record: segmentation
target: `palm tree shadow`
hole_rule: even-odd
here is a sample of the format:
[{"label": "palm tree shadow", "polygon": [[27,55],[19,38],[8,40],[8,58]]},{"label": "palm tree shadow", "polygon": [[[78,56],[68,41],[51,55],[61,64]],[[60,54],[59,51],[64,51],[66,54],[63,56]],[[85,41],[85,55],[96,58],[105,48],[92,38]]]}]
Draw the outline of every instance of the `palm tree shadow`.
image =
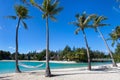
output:
[{"label": "palm tree shadow", "polygon": [[4,77],[0,77],[0,80],[12,80],[7,78],[12,76],[6,76]]},{"label": "palm tree shadow", "polygon": [[[119,71],[115,71],[113,70],[115,69],[103,68],[99,68],[97,69],[92,69],[91,71],[87,72],[80,72],[70,73],[68,70],[69,73],[58,74],[54,74],[50,77],[54,77],[61,76],[70,75],[83,74],[103,74],[116,73],[120,73],[120,69],[116,69],[114,70],[118,70]],[[82,69],[81,71],[83,71]],[[56,70],[55,72],[57,72]],[[59,71],[58,70],[58,72],[59,72]]]}]

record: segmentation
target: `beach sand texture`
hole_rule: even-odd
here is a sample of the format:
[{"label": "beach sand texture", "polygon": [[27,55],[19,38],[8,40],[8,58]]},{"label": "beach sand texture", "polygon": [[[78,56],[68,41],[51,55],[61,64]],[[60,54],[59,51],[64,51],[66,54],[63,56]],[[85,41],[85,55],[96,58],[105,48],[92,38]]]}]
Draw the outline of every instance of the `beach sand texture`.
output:
[{"label": "beach sand texture", "polygon": [[108,65],[96,66],[92,67],[92,70],[91,71],[87,70],[87,67],[80,68],[76,68],[62,69],[52,69],[51,72],[53,75],[53,76],[49,78],[44,76],[45,72],[44,70],[34,71],[29,72],[15,73],[0,74],[0,80],[120,80],[120,64],[119,62],[118,67],[112,67],[112,65]]}]

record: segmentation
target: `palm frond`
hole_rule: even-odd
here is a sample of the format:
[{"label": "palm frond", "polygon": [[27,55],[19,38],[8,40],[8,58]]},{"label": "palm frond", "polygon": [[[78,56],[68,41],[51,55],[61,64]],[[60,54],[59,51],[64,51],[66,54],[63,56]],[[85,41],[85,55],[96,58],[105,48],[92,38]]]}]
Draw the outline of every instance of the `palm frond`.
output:
[{"label": "palm frond", "polygon": [[96,17],[96,15],[94,14],[90,15],[89,15],[85,20],[83,24],[83,25],[87,25],[90,21]]},{"label": "palm frond", "polygon": [[25,6],[19,5],[15,5],[14,8],[15,6],[15,10],[18,17],[22,19],[23,18],[25,18],[28,14],[28,10]]},{"label": "palm frond", "polygon": [[115,28],[115,32],[118,34],[120,34],[120,26],[118,26]]},{"label": "palm frond", "polygon": [[42,18],[45,19],[46,18],[46,14],[42,14]]},{"label": "palm frond", "polygon": [[34,0],[30,0],[30,2],[33,6],[35,3],[35,1]]},{"label": "palm frond", "polygon": [[58,21],[57,20],[54,16],[50,15],[50,19],[54,21]]},{"label": "palm frond", "polygon": [[76,36],[78,34],[81,29],[82,28],[77,28],[75,32]]},{"label": "palm frond", "polygon": [[48,7],[48,0],[44,0],[42,4],[44,10],[46,11]]},{"label": "palm frond", "polygon": [[26,16],[25,16],[21,19],[30,19],[34,17],[28,15]]},{"label": "palm frond", "polygon": [[52,6],[55,8],[58,6],[59,2],[58,0],[55,0]]},{"label": "palm frond", "polygon": [[107,20],[107,18],[103,16],[98,16],[97,18],[96,16],[95,23],[96,24],[100,24],[100,22],[104,21],[102,20]]},{"label": "palm frond", "polygon": [[48,14],[53,15],[60,13],[59,12],[63,10],[63,7],[58,7],[60,8],[55,9]]},{"label": "palm frond", "polygon": [[110,26],[110,24],[99,24],[97,25],[102,27],[103,26]]},{"label": "palm frond", "polygon": [[44,10],[41,5],[38,5],[34,0],[30,0],[30,3],[34,6],[36,7],[43,12],[44,12]]},{"label": "palm frond", "polygon": [[74,16],[78,19],[80,15],[78,14],[77,14]]},{"label": "palm frond", "polygon": [[28,29],[27,25],[22,19],[22,23],[25,29]]},{"label": "palm frond", "polygon": [[115,40],[113,40],[111,46],[113,47],[115,43]]},{"label": "palm frond", "polygon": [[7,18],[14,19],[14,20],[18,17],[14,16],[5,16],[5,18]]},{"label": "palm frond", "polygon": [[27,0],[20,0],[21,2],[29,6],[30,4],[31,3],[27,2]]}]

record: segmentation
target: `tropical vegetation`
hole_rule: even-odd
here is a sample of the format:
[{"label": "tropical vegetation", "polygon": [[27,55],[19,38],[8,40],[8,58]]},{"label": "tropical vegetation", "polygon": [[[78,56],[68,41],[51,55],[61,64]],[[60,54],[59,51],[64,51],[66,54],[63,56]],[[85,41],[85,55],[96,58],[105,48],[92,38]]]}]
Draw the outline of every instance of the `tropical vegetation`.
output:
[{"label": "tropical vegetation", "polygon": [[[115,52],[112,52],[109,47],[105,38],[103,34],[98,27],[109,26],[109,24],[105,24],[101,21],[107,20],[107,18],[103,16],[99,16],[95,14],[91,14],[89,15],[84,12],[81,14],[77,14],[75,15],[76,19],[75,21],[69,23],[75,25],[77,28],[75,32],[75,34],[77,34],[81,31],[83,35],[84,40],[86,48],[74,48],[76,47],[71,48],[67,45],[63,50],[55,51],[50,51],[49,48],[49,19],[53,20],[51,21],[56,21],[55,15],[59,13],[59,12],[63,10],[63,8],[62,7],[58,7],[59,3],[59,1],[57,0],[43,0],[42,4],[38,4],[35,0],[28,0],[30,1],[24,0],[19,0],[26,4],[31,5],[34,7],[38,8],[42,14],[42,18],[46,20],[46,49],[40,52],[32,51],[34,52],[24,53],[19,53],[19,41],[18,36],[19,38],[19,32],[20,24],[21,22],[26,30],[27,28],[27,26],[25,22],[23,21],[26,19],[31,18],[28,14],[28,9],[25,7],[21,5],[15,5],[15,8],[16,16],[7,16],[7,18],[15,19],[19,20],[18,21],[16,29],[15,43],[16,45],[15,52],[13,53],[6,51],[0,50],[0,60],[15,60],[16,64],[16,72],[21,72],[18,65],[18,60],[46,60],[46,67],[45,76],[50,78],[51,74],[49,62],[49,60],[54,60],[69,61],[84,62],[88,62],[88,69],[91,70],[91,61],[94,62],[93,59],[98,58],[111,58],[112,60],[113,66],[117,66],[116,63],[116,62],[120,62],[120,41],[119,43],[120,37],[120,26],[117,26],[114,31],[113,31],[109,34],[110,36],[110,40],[112,40],[112,46],[114,46],[116,42],[116,47]],[[85,30],[88,28],[96,29],[94,30],[99,33],[104,42],[107,49],[109,53],[110,54],[107,54],[103,52],[99,51],[95,51],[91,50],[88,44],[88,42]]]},{"label": "tropical vegetation", "polygon": [[[63,50],[55,51],[49,51],[50,53],[50,60],[65,61],[70,61],[83,62],[87,62],[87,57],[86,59],[87,55],[87,52],[85,48],[74,48],[76,47],[71,48],[71,47],[67,45]],[[45,60],[46,58],[46,50],[44,50],[40,52],[33,51],[26,53],[19,53],[18,55],[18,59],[21,60],[36,60],[40,61],[41,60]],[[104,52],[98,51],[99,50],[94,51],[90,49],[89,48],[90,52],[91,60],[92,62],[92,59],[97,58],[110,58],[109,54],[105,54]],[[0,50],[0,60],[15,60],[15,53],[12,53],[8,51],[4,51]],[[93,62],[95,62],[94,60]]]},{"label": "tropical vegetation", "polygon": [[[74,48],[76,47],[71,48],[71,47],[67,45],[63,50],[55,51],[49,51],[50,53],[50,60],[65,61],[70,61],[83,62],[87,62],[87,58],[85,57],[87,57],[87,53],[85,48]],[[18,59],[21,60],[37,60],[39,61],[47,59],[45,58],[46,56],[46,50],[42,50],[41,52],[32,51],[27,53],[18,53]],[[97,61],[92,61],[94,59],[106,58],[110,59],[110,55],[105,53],[106,52],[102,52],[97,50],[93,50],[89,49],[90,51],[91,60],[92,62],[96,62]],[[8,51],[6,51],[0,50],[0,60],[15,60],[15,53],[16,52],[12,53]],[[113,52],[113,56],[116,62],[120,62],[120,44],[118,44],[115,50],[115,52]]]}]

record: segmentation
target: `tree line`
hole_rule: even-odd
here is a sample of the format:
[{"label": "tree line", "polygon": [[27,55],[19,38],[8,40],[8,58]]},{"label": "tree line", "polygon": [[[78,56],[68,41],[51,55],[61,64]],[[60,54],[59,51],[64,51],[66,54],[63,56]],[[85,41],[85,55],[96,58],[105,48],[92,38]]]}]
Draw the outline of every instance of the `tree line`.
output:
[{"label": "tree line", "polygon": [[[67,61],[71,61],[82,62],[87,62],[87,53],[85,48],[76,48],[74,47],[72,48],[68,46],[66,46],[63,50],[55,51],[49,51],[50,53],[50,60],[58,60],[58,61],[60,60],[65,61],[63,60]],[[42,50],[41,52],[32,51],[27,53],[19,53],[18,55],[18,59],[21,60],[38,60],[38,61],[42,60],[46,60],[46,50]],[[98,58],[110,58],[110,55],[105,53],[106,52],[102,52],[97,50],[91,50],[90,48],[90,55],[91,59]],[[15,60],[15,53],[10,53],[12,52],[0,50],[0,60]],[[115,53],[114,51],[113,55],[115,59],[115,61],[120,62],[120,53],[119,55],[120,51],[120,44],[118,44],[116,50],[115,48]]]}]

